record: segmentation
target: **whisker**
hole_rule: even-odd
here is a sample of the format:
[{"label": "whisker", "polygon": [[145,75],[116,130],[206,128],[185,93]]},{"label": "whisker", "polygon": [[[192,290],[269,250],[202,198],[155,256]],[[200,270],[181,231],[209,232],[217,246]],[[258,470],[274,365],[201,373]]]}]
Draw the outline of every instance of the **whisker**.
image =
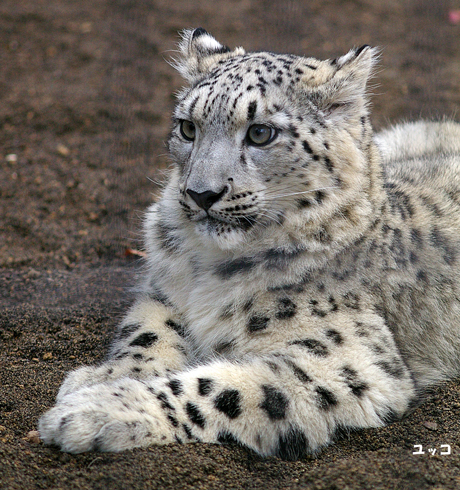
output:
[{"label": "whisker", "polygon": [[285,194],[276,195],[267,197],[263,196],[260,199],[260,201],[266,201],[278,199],[292,196],[297,195],[312,193],[320,191],[332,189],[336,189],[338,187],[334,186],[330,186],[330,187],[317,188],[309,190],[296,192]]},{"label": "whisker", "polygon": [[274,222],[279,225],[281,226],[281,222],[279,220],[278,216],[274,215],[275,216],[271,216],[265,213],[258,213],[262,216],[265,217],[270,221],[266,223],[259,223],[262,225],[268,228],[269,222]]}]

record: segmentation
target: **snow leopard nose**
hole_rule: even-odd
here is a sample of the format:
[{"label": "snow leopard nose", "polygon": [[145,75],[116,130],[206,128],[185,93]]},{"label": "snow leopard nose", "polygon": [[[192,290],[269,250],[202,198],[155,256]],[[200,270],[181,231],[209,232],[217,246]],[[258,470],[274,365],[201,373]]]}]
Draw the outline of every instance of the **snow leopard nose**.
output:
[{"label": "snow leopard nose", "polygon": [[215,203],[220,200],[226,191],[226,187],[220,192],[216,192],[209,190],[199,193],[189,189],[186,191],[199,207],[200,207],[206,211]]}]

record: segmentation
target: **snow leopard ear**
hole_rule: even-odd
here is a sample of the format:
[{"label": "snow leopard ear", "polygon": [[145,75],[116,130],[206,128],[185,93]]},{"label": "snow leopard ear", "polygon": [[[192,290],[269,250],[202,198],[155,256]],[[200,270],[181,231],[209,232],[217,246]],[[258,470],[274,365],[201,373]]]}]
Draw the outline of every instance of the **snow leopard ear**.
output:
[{"label": "snow leopard ear", "polygon": [[314,94],[314,101],[327,119],[337,119],[348,118],[354,115],[361,115],[368,103],[367,86],[379,56],[379,50],[365,45],[351,50],[347,54],[331,61],[325,61],[321,63],[318,71],[324,70],[322,78]]},{"label": "snow leopard ear", "polygon": [[221,44],[203,28],[198,28],[193,30],[185,30],[181,32],[182,39],[179,45],[179,51],[180,55],[179,59],[175,60],[174,66],[185,79],[190,83],[194,83],[205,76],[219,60],[246,53],[241,47],[231,51],[228,47]]}]

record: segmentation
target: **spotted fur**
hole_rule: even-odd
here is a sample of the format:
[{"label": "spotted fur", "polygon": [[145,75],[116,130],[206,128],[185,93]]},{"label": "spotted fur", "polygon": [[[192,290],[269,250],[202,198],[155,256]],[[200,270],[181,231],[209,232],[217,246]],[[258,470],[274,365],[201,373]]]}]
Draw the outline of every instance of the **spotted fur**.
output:
[{"label": "spotted fur", "polygon": [[43,440],[75,453],[92,450],[115,451],[154,444],[201,442],[242,444],[261,454],[295,460],[320,449],[345,430],[380,426],[400,418],[413,406],[423,388],[459,374],[460,314],[460,126],[449,122],[404,124],[374,136],[369,122],[366,86],[378,53],[366,45],[332,61],[265,52],[247,53],[241,48],[231,51],[202,29],[184,32],[177,67],[187,81],[174,112],[169,147],[175,165],[160,201],[148,210],[145,226],[146,268],[137,300],[121,324],[106,362],[98,366],[84,367],[70,374],[59,391],[57,405],[41,418],[39,430]]}]

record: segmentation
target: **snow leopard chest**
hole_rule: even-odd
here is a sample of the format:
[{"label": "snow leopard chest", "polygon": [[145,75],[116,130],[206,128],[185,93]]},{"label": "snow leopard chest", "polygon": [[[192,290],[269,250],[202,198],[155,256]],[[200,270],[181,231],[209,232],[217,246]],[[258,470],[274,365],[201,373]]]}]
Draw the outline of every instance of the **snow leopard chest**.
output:
[{"label": "snow leopard chest", "polygon": [[[189,335],[198,358],[208,358],[216,355],[239,356],[252,353],[256,348],[259,352],[273,352],[278,344],[281,350],[285,345],[287,336],[302,338],[305,334],[327,336],[325,326],[334,315],[334,323],[338,323],[336,316],[345,315],[350,312],[370,310],[371,300],[363,294],[359,279],[358,267],[351,256],[348,260],[343,256],[333,269],[324,269],[313,272],[309,269],[309,253],[297,255],[277,254],[271,251],[224,261],[217,261],[200,272],[194,282],[194,286],[180,300]],[[330,331],[328,335],[343,336]]]}]

